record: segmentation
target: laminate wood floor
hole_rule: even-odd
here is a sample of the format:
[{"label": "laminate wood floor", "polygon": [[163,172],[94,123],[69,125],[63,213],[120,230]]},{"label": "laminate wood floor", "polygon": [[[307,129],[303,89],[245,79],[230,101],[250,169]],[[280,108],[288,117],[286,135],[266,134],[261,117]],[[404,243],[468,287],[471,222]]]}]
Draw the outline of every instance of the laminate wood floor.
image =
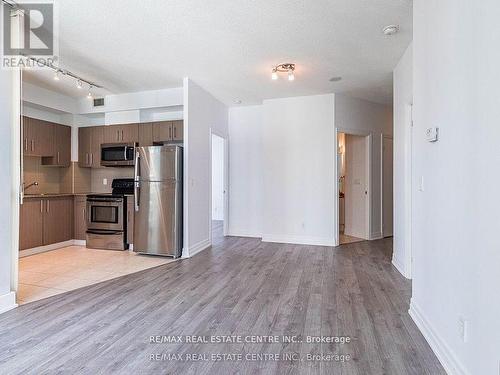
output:
[{"label": "laminate wood floor", "polygon": [[[0,374],[361,374],[445,374],[437,359],[407,313],[412,285],[391,266],[390,257],[392,252],[390,239],[344,245],[338,248],[264,243],[257,239],[220,236],[221,226],[215,226],[213,247],[187,260],[183,260],[24,305],[0,316]],[[221,343],[186,343],[185,335],[223,340],[231,335],[241,336],[243,342]],[[348,336],[352,341],[344,344],[328,342],[306,343],[307,336],[316,337]],[[150,343],[155,335],[168,337],[180,335],[182,343]],[[278,342],[248,343],[255,335],[278,336]],[[295,342],[283,343],[282,335],[290,337],[301,336]],[[316,354],[324,357],[310,357]]]}]

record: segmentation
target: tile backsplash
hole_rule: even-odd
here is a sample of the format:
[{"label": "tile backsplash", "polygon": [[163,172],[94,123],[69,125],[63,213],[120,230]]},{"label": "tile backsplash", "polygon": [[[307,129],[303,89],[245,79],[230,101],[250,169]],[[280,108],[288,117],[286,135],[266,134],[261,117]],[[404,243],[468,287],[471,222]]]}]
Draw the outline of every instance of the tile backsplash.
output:
[{"label": "tile backsplash", "polygon": [[[111,184],[114,178],[133,178],[134,174],[134,167],[129,167],[115,168],[111,167],[94,169],[86,168],[80,168],[77,162],[72,162],[70,166],[65,168],[55,167],[49,167],[41,165],[41,158],[36,157],[24,156],[24,182],[26,186],[34,182],[38,182],[39,186],[31,186],[26,190],[26,194],[76,193],[111,193],[112,189]],[[103,184],[103,180],[107,181],[106,185]]]},{"label": "tile backsplash", "polygon": [[[119,168],[107,167],[106,168],[92,169],[91,176],[92,183],[91,181],[92,192],[97,193],[111,193],[112,189],[111,184],[113,179],[118,178],[134,178],[134,167],[123,167]],[[104,185],[103,182],[106,178],[108,184]]]},{"label": "tile backsplash", "polygon": [[39,186],[31,186],[26,191],[27,194],[54,193],[61,193],[60,186],[61,188],[60,180],[61,174],[61,170],[66,168],[47,167],[41,165],[41,158],[37,157],[31,157],[25,156],[23,160],[24,166],[24,183],[26,187],[34,182],[38,182]]}]

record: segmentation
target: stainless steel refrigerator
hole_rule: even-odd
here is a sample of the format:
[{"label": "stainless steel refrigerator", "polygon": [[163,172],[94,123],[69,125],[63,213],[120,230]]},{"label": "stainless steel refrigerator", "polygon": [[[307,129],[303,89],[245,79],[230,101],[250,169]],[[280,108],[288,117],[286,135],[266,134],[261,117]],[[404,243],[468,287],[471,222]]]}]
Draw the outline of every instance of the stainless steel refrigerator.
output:
[{"label": "stainless steel refrigerator", "polygon": [[183,151],[182,146],[166,146],[135,147],[135,155],[134,201],[135,209],[133,250],[138,253],[165,256],[180,257],[182,252],[182,228],[183,214],[182,189]]}]

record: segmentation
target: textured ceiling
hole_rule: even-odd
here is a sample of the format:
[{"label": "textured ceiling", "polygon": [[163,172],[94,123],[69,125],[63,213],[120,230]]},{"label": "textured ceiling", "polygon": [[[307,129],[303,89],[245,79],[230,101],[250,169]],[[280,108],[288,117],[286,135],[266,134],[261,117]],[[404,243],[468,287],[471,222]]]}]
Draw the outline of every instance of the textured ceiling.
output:
[{"label": "textured ceiling", "polygon": [[[263,99],[292,96],[339,92],[379,102],[390,102],[392,97],[392,70],[412,39],[411,4],[410,0],[213,0],[151,0],[147,1],[127,0],[56,0],[59,8],[60,66],[106,87],[105,93],[121,93],[182,86],[182,77],[188,76],[228,105],[234,105],[234,100],[242,100],[242,105],[260,103]],[[83,96],[87,93],[75,88],[74,82],[55,82],[50,74],[31,70],[25,80],[75,96]],[[271,66],[284,62],[297,63],[295,82],[287,82],[285,75],[277,81],[270,80]],[[392,37],[385,37],[380,30],[387,24],[399,24],[402,32]],[[343,81],[332,83],[329,78],[342,75]]]}]

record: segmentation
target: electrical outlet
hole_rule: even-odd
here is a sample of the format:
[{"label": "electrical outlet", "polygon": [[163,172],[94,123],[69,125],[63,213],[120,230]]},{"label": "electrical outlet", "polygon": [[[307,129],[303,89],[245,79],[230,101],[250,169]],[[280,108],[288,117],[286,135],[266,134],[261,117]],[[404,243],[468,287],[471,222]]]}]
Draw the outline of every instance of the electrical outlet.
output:
[{"label": "electrical outlet", "polygon": [[465,318],[461,317],[459,319],[459,333],[461,338],[464,343],[466,343],[468,338],[468,322]]},{"label": "electrical outlet", "polygon": [[437,127],[434,127],[426,129],[426,138],[428,142],[437,142],[438,140],[439,130]]},{"label": "electrical outlet", "polygon": [[107,185],[108,183],[108,182],[107,178],[103,178],[102,183],[104,184],[102,185]]}]

